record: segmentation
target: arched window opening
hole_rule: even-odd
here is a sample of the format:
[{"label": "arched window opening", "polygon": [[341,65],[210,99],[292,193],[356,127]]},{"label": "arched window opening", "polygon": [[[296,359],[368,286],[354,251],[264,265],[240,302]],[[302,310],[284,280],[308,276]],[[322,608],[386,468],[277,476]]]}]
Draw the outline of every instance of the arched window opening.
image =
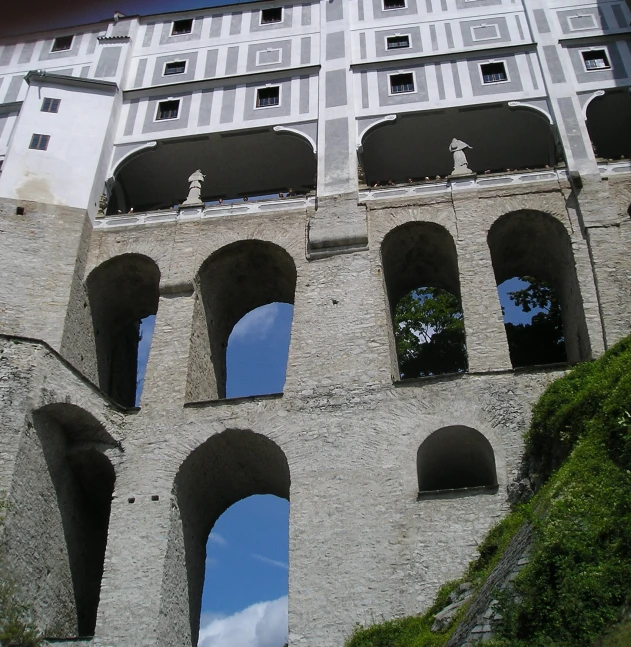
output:
[{"label": "arched window opening", "polygon": [[553,288],[546,282],[531,276],[525,277],[514,277],[505,281],[498,286],[510,356],[513,367],[547,364],[567,361],[560,304]]},{"label": "arched window opening", "polygon": [[611,161],[631,158],[631,119],[621,119],[620,115],[631,115],[631,96],[627,88],[607,91],[605,95],[592,100],[587,108],[587,117],[586,122],[588,131],[596,157],[601,160],[607,160]]},{"label": "arched window opening", "polygon": [[467,367],[467,358],[456,249],[452,238],[448,231],[437,224],[414,222],[397,227],[386,236],[382,245],[382,258],[386,288],[398,363],[397,372],[400,379],[465,371]]},{"label": "arched window opening", "polygon": [[[266,437],[248,430],[231,429],[212,436],[189,455],[181,465],[175,480],[171,522],[163,582],[164,591],[159,630],[166,644],[182,644],[183,614],[189,617],[191,645],[197,645],[205,577],[208,541],[213,542],[211,531],[223,513],[235,504],[254,495],[273,495],[289,501],[290,477],[288,462],[279,446]],[[204,594],[212,600],[211,588],[218,589],[219,585],[210,569]]]},{"label": "arched window opening", "polygon": [[289,502],[273,495],[253,495],[231,506],[216,522],[209,536],[206,551],[206,566],[198,647],[211,647],[230,636],[232,644],[249,644],[248,639],[257,625],[258,644],[281,646],[287,642],[288,635],[287,608],[288,580],[288,549]]},{"label": "arched window opening", "polygon": [[193,327],[187,386],[187,401],[199,401],[226,397],[226,365],[229,336],[239,321],[248,313],[262,306],[276,303],[293,304],[296,282],[296,269],[293,259],[284,249],[272,243],[255,240],[234,243],[220,249],[203,263],[195,280],[196,299],[193,317]]},{"label": "arched window opening", "polygon": [[[566,361],[575,362],[591,358],[591,352],[570,237],[559,220],[546,213],[528,210],[522,210],[504,215],[495,222],[489,231],[488,240],[497,286],[514,277],[531,277],[528,281],[531,287],[522,289],[516,284],[517,299],[531,307],[540,303],[541,312],[546,309],[546,299],[554,299],[550,303],[552,315],[559,310],[563,328],[558,333],[556,341],[564,340]],[[511,328],[508,341],[513,344],[511,358],[514,367],[541,363],[538,359],[547,358],[547,363],[559,360],[560,352],[558,348],[552,352],[554,344],[549,339],[553,331],[548,330],[548,341],[542,336],[533,335],[544,328],[558,326],[558,319],[539,316],[544,323],[526,330]],[[515,350],[515,342],[519,338],[535,349],[530,351]],[[504,300],[505,316],[508,303]]]},{"label": "arched window opening", "polygon": [[139,337],[137,359],[137,367],[136,371],[137,377],[136,381],[135,406],[139,406],[142,393],[151,344],[155,327],[156,315],[150,315],[140,320],[139,331]]},{"label": "arched window opening", "polygon": [[277,393],[281,393],[284,386],[293,313],[292,304],[274,302],[253,310],[240,319],[234,327],[228,340],[226,365],[226,397],[230,398]]},{"label": "arched window opening", "polygon": [[21,444],[5,527],[6,549],[20,585],[20,594],[33,610],[36,623],[46,638],[67,639],[94,635],[102,576],[115,474],[107,453],[117,450],[115,442],[91,415],[74,405],[56,404],[44,407],[33,414],[33,425],[26,430]]},{"label": "arched window opening", "polygon": [[154,261],[147,257],[137,254],[125,254],[106,261],[91,272],[87,280],[87,286],[95,339],[99,385],[107,394],[122,405],[132,407],[136,405],[139,371],[139,343],[141,336],[141,321],[156,314],[158,308],[160,272]]},{"label": "arched window opening", "polygon": [[417,453],[417,468],[419,495],[434,492],[475,488],[497,488],[497,482],[495,458],[492,446],[486,438],[477,430],[463,426],[449,426],[433,432],[420,446]]}]

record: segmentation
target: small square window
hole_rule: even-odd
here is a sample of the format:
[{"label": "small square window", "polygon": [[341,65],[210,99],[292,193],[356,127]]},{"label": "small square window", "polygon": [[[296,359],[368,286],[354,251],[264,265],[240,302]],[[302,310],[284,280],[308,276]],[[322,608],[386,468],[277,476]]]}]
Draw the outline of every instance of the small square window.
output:
[{"label": "small square window", "polygon": [[267,24],[278,23],[282,22],[282,7],[277,7],[275,8],[270,8],[261,10],[260,23],[262,25]]},{"label": "small square window", "polygon": [[391,94],[397,94],[414,92],[414,75],[411,73],[402,73],[400,74],[394,74],[390,76],[390,88]]},{"label": "small square window", "polygon": [[177,119],[178,117],[180,102],[179,98],[178,100],[174,100],[162,101],[158,103],[157,111],[156,116],[156,120],[166,120]]},{"label": "small square window", "polygon": [[67,36],[59,37],[54,40],[51,48],[51,52],[58,52],[70,50],[72,46],[73,40],[73,35]]},{"label": "small square window", "polygon": [[188,34],[192,33],[193,23],[193,19],[183,19],[174,21],[172,25],[171,36],[181,35]]},{"label": "small square window", "polygon": [[163,75],[174,75],[181,74],[185,73],[186,67],[186,61],[177,61],[175,62],[166,63],[165,66]]},{"label": "small square window", "polygon": [[488,84],[504,82],[508,81],[508,78],[505,65],[502,61],[495,63],[488,63],[480,65],[482,75],[483,83]]},{"label": "small square window", "polygon": [[383,0],[383,10],[401,9],[406,8],[406,0]]},{"label": "small square window", "polygon": [[404,48],[409,48],[410,44],[409,35],[403,35],[401,36],[395,36],[387,37],[386,42],[388,51],[389,50]]},{"label": "small square window", "polygon": [[44,98],[42,103],[41,110],[43,112],[54,113],[58,113],[60,104],[60,99],[48,98]]},{"label": "small square window", "polygon": [[256,107],[259,108],[276,106],[280,105],[280,90],[279,86],[260,88],[257,91]]},{"label": "small square window", "polygon": [[606,51],[603,49],[599,50],[590,50],[581,52],[586,70],[589,71],[611,69],[611,66]]},{"label": "small square window", "polygon": [[33,134],[29,146],[30,149],[46,151],[47,149],[50,138],[50,135],[40,134]]}]

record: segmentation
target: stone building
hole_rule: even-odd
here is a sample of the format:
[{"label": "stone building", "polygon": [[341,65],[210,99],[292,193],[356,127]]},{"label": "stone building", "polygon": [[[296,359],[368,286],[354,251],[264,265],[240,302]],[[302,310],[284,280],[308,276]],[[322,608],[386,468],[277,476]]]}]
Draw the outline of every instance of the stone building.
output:
[{"label": "stone building", "polygon": [[[217,518],[237,500],[266,492],[290,499],[289,642],[292,647],[339,647],[355,623],[416,613],[427,607],[440,584],[461,574],[484,534],[507,511],[506,486],[516,477],[530,406],[563,366],[511,367],[497,286],[507,278],[529,274],[549,281],[561,301],[568,362],[593,359],[631,329],[631,52],[629,7],[619,0],[270,0],[146,17],[115,16],[111,21],[0,40],[0,416],[0,488],[10,504],[3,532],[4,553],[46,636],[103,647],[182,646],[197,643],[206,539]],[[464,314],[468,372],[414,380],[400,380],[391,318],[397,299],[416,286],[443,287],[459,297]],[[225,399],[226,342],[242,315],[272,301],[295,304],[284,393],[273,396]],[[139,320],[157,315],[140,407],[134,407]],[[467,143],[468,168],[449,149],[453,138]],[[183,207],[196,168],[206,177]]]}]

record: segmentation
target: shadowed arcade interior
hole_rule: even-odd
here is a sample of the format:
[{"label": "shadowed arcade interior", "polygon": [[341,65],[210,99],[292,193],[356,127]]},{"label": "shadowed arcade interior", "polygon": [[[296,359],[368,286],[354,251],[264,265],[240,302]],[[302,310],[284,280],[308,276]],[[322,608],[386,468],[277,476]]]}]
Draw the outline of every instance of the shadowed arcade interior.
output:
[{"label": "shadowed arcade interior", "polygon": [[128,159],[116,173],[116,180],[107,210],[107,214],[126,213],[131,209],[142,211],[170,208],[186,199],[189,187],[188,178],[197,168],[206,176],[202,186],[201,199],[207,201],[245,196],[274,195],[292,188],[298,193],[307,193],[315,188],[316,158],[312,148],[307,140],[296,135],[276,132],[268,129],[228,133],[214,133],[198,137],[161,140],[156,148],[144,150]]},{"label": "shadowed arcade interior", "polygon": [[396,120],[376,127],[364,136],[362,158],[368,186],[384,181],[405,182],[409,178],[416,180],[448,176],[454,168],[453,155],[448,151],[452,137],[462,140],[473,148],[465,150],[469,168],[476,173],[482,174],[486,171],[496,172],[540,168],[556,163],[554,139],[550,125],[544,115],[534,110],[512,109],[503,103],[484,106],[398,115]]},{"label": "shadowed arcade interior", "polygon": [[603,159],[610,159],[631,158],[631,94],[628,88],[607,91],[604,96],[595,98],[588,106],[586,124],[596,157]]}]

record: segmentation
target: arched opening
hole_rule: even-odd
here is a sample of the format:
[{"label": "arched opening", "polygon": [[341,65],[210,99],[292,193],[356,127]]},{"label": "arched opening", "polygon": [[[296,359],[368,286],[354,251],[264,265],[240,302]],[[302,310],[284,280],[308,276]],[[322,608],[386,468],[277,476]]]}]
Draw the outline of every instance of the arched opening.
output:
[{"label": "arched opening", "polygon": [[[269,494],[289,500],[290,474],[286,457],[280,447],[266,437],[248,430],[231,429],[211,437],[196,449],[184,460],[175,478],[171,525],[164,575],[163,607],[160,614],[162,626],[158,629],[164,638],[164,644],[185,645],[197,645],[200,622],[200,612],[204,582],[207,540],[213,527],[221,515],[237,502],[257,494]],[[189,617],[190,623],[185,629],[181,617]],[[211,577],[206,586],[215,586]]]},{"label": "arched opening", "polygon": [[196,299],[194,308],[187,390],[187,401],[197,401],[226,397],[226,354],[229,337],[235,326],[246,314],[264,305],[275,303],[293,304],[296,282],[296,269],[293,259],[284,249],[272,243],[255,240],[235,242],[220,249],[203,263],[195,280]]},{"label": "arched opening", "polygon": [[622,115],[631,115],[631,95],[628,88],[607,91],[604,96],[598,97],[589,103],[587,108],[586,121],[588,132],[597,158],[607,160],[627,159],[631,158],[631,118],[621,118]]},{"label": "arched opening", "polygon": [[417,454],[417,469],[419,493],[423,493],[470,488],[495,488],[497,484],[495,457],[491,444],[481,433],[472,428],[464,426],[448,426],[434,432],[420,444]]},{"label": "arched opening", "polygon": [[125,254],[106,261],[91,272],[86,282],[94,331],[96,349],[99,385],[102,390],[123,406],[135,407],[139,373],[138,353],[142,321],[158,312],[160,272],[154,260],[139,254]]},{"label": "arched opening", "polygon": [[406,378],[457,372],[467,370],[467,361],[456,247],[449,232],[441,226],[433,223],[412,222],[395,228],[384,239],[382,246],[382,258],[387,296],[393,331],[393,341],[397,351],[398,373],[401,378]]},{"label": "arched opening", "polygon": [[[559,301],[567,361],[574,362],[591,358],[591,352],[570,237],[561,222],[549,214],[530,210],[523,210],[502,215],[493,225],[489,231],[487,239],[489,245],[497,286],[514,277],[532,277],[533,281],[548,286]],[[520,352],[519,357],[523,357],[528,365],[535,364],[536,352],[531,354]],[[542,343],[535,338],[534,345]],[[511,352],[511,359],[516,356]]]},{"label": "arched opening", "polygon": [[20,594],[33,610],[36,622],[46,638],[68,639],[94,635],[107,538],[111,501],[116,474],[106,453],[115,451],[116,442],[91,415],[78,407],[67,404],[54,404],[43,407],[33,414],[33,423],[25,431],[18,455],[5,528],[6,550],[20,587]]}]

